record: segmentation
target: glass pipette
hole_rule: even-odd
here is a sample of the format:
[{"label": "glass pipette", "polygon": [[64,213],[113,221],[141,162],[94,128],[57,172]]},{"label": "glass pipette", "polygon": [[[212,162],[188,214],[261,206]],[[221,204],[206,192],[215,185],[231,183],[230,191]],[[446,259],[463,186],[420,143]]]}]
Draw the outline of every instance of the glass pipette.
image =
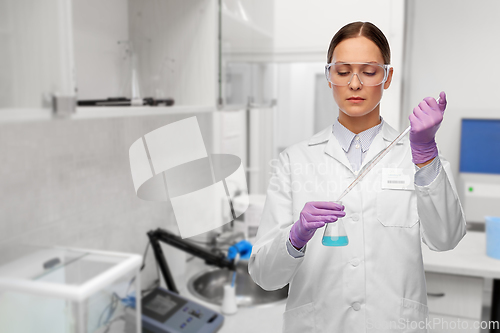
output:
[{"label": "glass pipette", "polygon": [[[344,191],[336,201],[341,201],[341,199],[351,191],[354,186],[359,183],[370,170],[376,165],[405,135],[409,133],[411,126],[408,126],[405,130],[394,139],[389,146],[388,146],[377,155],[370,164],[367,165],[358,176]],[[436,101],[438,101],[440,97]]]},{"label": "glass pipette", "polygon": [[[333,224],[326,224],[322,240],[322,244],[326,246],[346,246],[349,242],[348,237],[346,233],[344,225],[341,219],[339,219]],[[388,146],[383,150],[368,164],[361,171],[357,178],[349,185],[335,202],[340,203],[342,198],[350,192],[363,178],[392,148],[395,145],[410,131],[411,127],[410,125]]]},{"label": "glass pipette", "polygon": [[[368,164],[363,168],[358,176],[344,191],[336,201],[336,202],[340,203],[342,198],[350,192],[364,177],[377,164],[404,136],[410,132],[411,126],[409,126],[400,134],[383,150]],[[342,220],[338,219],[336,223],[332,224],[326,224],[322,240],[322,244],[326,246],[344,246],[349,243],[347,235]]]},{"label": "glass pipette", "polygon": [[389,146],[388,146],[377,155],[370,164],[367,165],[358,176],[344,191],[336,201],[339,201],[353,189],[364,177],[374,166],[378,164],[378,163],[392,148],[395,145],[410,131],[411,127],[412,126],[408,126],[402,133],[398,135],[395,140],[393,140]]}]

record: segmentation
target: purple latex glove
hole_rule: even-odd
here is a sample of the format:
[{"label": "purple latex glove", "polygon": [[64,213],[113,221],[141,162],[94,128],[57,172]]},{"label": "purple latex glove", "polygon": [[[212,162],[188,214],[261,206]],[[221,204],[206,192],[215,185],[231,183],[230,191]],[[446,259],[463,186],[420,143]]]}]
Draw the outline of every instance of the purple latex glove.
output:
[{"label": "purple latex glove", "polygon": [[442,121],[444,112],[447,104],[445,91],[440,93],[439,104],[433,97],[426,97],[418,106],[413,109],[413,113],[409,117],[411,126],[410,135],[410,143],[413,159],[413,163],[417,164],[426,162],[437,156],[438,152],[435,140],[435,135]]},{"label": "purple latex glove", "polygon": [[295,222],[290,231],[289,238],[293,246],[300,249],[312,238],[316,230],[317,229],[323,227],[326,223],[335,222],[340,217],[345,217],[344,206],[331,202],[307,202],[300,214],[299,220]]}]

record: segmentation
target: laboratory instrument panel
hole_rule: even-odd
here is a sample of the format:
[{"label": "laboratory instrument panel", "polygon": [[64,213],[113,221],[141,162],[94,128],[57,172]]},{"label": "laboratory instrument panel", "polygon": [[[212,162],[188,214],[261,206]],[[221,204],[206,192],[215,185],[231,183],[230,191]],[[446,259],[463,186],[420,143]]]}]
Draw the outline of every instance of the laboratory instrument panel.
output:
[{"label": "laboratory instrument panel", "polygon": [[217,332],[223,323],[224,317],[220,314],[201,305],[180,296],[163,288],[159,287],[142,299],[142,322],[143,332],[150,333],[210,333]]}]

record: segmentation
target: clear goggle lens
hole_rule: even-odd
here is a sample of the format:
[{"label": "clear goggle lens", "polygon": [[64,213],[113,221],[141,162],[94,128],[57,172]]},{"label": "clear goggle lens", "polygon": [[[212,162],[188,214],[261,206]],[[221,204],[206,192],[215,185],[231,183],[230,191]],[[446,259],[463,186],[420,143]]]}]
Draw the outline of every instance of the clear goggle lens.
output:
[{"label": "clear goggle lens", "polygon": [[349,85],[356,75],[358,80],[365,86],[377,86],[384,82],[387,78],[388,71],[390,67],[389,65],[384,65],[369,63],[333,63],[325,65],[325,74],[328,81],[334,85],[339,86],[345,86]]}]

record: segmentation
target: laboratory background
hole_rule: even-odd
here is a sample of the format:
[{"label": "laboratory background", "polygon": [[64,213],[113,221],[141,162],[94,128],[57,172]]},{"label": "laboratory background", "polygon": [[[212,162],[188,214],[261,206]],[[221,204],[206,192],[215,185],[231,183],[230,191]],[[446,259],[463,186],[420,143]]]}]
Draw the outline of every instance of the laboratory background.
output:
[{"label": "laboratory background", "polygon": [[[281,332],[288,288],[266,292],[254,283],[248,273],[243,252],[232,262],[227,258],[236,245],[254,243],[273,163],[282,149],[306,139],[333,123],[339,114],[323,72],[330,40],[339,28],[353,21],[370,21],[379,27],[389,39],[394,77],[381,102],[381,116],[400,133],[409,125],[408,116],[422,99],[446,91],[448,104],[436,141],[441,154],[449,161],[468,224],[468,233],[455,250],[438,253],[423,246],[430,318],[440,322],[430,332],[493,332],[500,329],[488,325],[500,319],[500,107],[499,103],[500,3],[496,0],[186,0],[0,0],[0,332],[139,332],[141,327],[149,332]],[[207,152],[238,156],[244,169],[248,202],[244,214],[214,230],[182,240],[171,202],[141,200],[134,189],[129,150],[134,142],[154,130],[195,116]],[[168,143],[182,148],[181,139]],[[232,204],[238,206],[238,191]]]}]

